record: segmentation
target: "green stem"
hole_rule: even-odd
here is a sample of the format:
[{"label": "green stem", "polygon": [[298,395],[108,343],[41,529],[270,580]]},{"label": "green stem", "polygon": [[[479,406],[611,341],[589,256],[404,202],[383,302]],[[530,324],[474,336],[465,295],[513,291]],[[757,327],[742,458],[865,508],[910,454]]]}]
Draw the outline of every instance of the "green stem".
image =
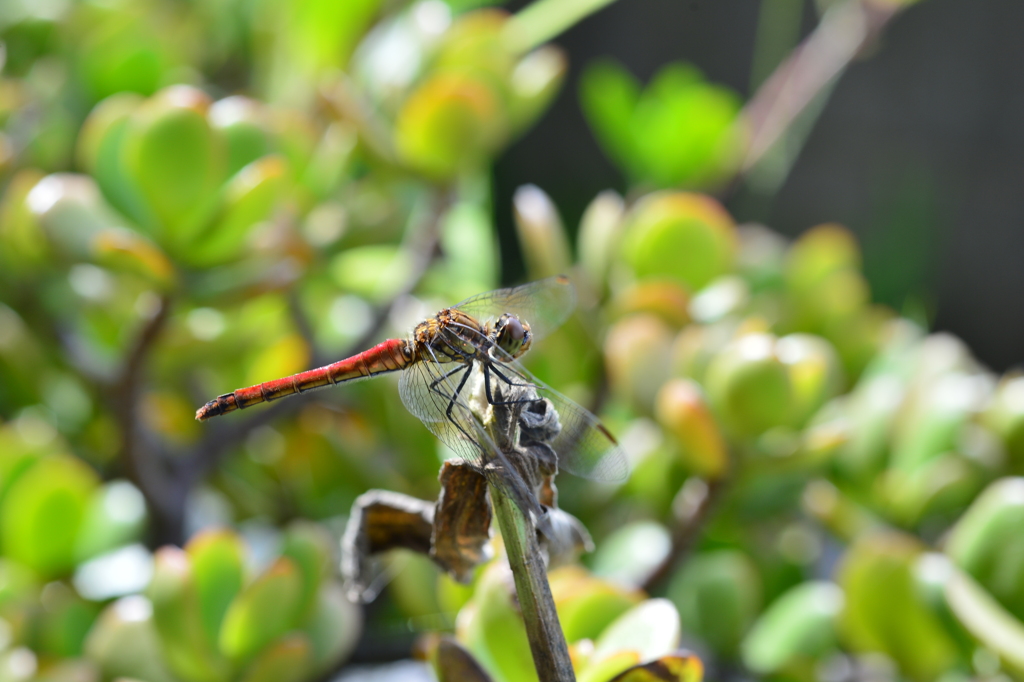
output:
[{"label": "green stem", "polygon": [[497,519],[514,579],[519,603],[540,682],[575,682],[575,677],[564,636],[558,618],[533,524],[524,511],[504,492],[497,486],[491,486],[490,491]]},{"label": "green stem", "polygon": [[507,47],[514,53],[525,53],[552,39],[577,23],[587,16],[610,4],[614,0],[537,0],[511,18],[505,28],[505,39]]}]

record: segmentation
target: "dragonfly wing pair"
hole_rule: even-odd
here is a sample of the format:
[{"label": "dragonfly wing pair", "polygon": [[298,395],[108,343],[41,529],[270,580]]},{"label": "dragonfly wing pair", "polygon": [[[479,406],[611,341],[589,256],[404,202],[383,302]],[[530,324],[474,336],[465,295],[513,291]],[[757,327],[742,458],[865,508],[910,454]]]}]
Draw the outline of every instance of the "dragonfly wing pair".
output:
[{"label": "dragonfly wing pair", "polygon": [[[468,403],[468,397],[479,379],[473,374],[490,370],[478,364],[419,362],[404,372],[400,380],[400,394],[404,405],[437,437],[463,459],[479,466],[484,460],[483,448],[493,450],[495,446],[474,415]],[[506,379],[515,384],[532,384],[539,397],[550,400],[559,417],[562,431],[549,443],[557,455],[559,468],[587,479],[610,482],[620,482],[626,478],[629,470],[623,452],[596,416],[537,379],[520,363],[499,348],[491,347],[491,356],[498,358],[490,377],[492,387]]]},{"label": "dragonfly wing pair", "polygon": [[575,309],[576,301],[575,289],[567,276],[555,276],[520,286],[492,291],[471,297],[452,307],[477,319],[481,324],[496,320],[505,313],[511,314],[528,323],[535,340],[546,337],[565,322]]}]

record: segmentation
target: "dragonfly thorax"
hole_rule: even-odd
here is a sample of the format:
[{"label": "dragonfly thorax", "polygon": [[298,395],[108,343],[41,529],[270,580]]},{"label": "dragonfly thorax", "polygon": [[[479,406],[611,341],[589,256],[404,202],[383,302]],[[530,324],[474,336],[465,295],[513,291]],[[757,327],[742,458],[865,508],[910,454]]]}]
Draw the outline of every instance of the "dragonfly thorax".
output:
[{"label": "dragonfly thorax", "polygon": [[423,360],[444,363],[500,360],[501,355],[519,357],[528,350],[532,342],[532,335],[529,325],[515,315],[504,314],[495,322],[482,324],[475,318],[457,309],[443,309],[433,317],[418,325],[414,331],[414,343],[419,349],[419,355]]}]

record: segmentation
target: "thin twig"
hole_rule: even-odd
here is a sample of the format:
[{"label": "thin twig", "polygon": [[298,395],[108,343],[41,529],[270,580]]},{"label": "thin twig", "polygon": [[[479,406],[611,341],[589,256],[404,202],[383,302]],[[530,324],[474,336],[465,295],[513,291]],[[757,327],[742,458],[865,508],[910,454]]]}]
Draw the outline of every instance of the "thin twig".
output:
[{"label": "thin twig", "polygon": [[481,439],[480,446],[491,450],[483,472],[488,481],[494,511],[516,587],[517,596],[538,677],[541,682],[574,682],[575,678],[571,660],[547,579],[546,564],[538,542],[537,529],[531,511],[539,520],[544,513],[536,497],[536,486],[541,480],[540,461],[535,451],[523,445],[524,426],[520,420],[530,391],[504,396],[499,387],[495,387],[497,399],[485,408],[483,401],[477,403],[482,411],[477,415],[487,430],[488,439]]},{"label": "thin twig", "polygon": [[642,589],[649,593],[660,587],[663,582],[682,562],[697,542],[716,505],[727,487],[726,479],[717,479],[707,482],[695,478],[688,480],[679,494],[676,515],[676,521],[672,533],[672,545],[669,553],[663,560],[648,576],[642,585]]},{"label": "thin twig", "polygon": [[745,106],[744,115],[750,130],[750,138],[741,163],[738,178],[745,177],[790,130],[808,108],[867,46],[872,44],[899,9],[894,3],[886,5],[868,0],[849,0],[828,10],[817,27],[775,70]]},{"label": "thin twig", "polygon": [[497,520],[515,582],[517,597],[540,682],[573,682],[575,678],[565,638],[557,614],[547,578],[546,569],[537,540],[537,533],[533,523],[522,509],[499,486],[491,486],[490,491]]},{"label": "thin twig", "polygon": [[121,458],[126,475],[139,489],[149,504],[157,525],[161,529],[169,524],[174,525],[174,514],[171,502],[174,491],[168,488],[163,469],[159,455],[159,446],[141,424],[139,418],[141,392],[147,360],[169,317],[171,306],[170,297],[163,296],[155,313],[142,327],[112,388],[112,397],[121,432],[122,446]]}]

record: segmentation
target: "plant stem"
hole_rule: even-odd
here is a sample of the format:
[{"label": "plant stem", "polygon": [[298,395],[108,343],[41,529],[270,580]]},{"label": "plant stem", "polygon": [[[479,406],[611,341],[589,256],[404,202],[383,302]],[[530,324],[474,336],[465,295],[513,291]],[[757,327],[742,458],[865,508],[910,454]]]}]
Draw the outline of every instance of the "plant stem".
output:
[{"label": "plant stem", "polygon": [[750,138],[740,165],[739,177],[747,177],[765,165],[761,162],[771,154],[781,155],[771,166],[762,169],[761,185],[774,191],[783,182],[824,102],[825,97],[840,75],[858,55],[878,38],[883,29],[902,7],[896,4],[885,5],[864,0],[848,0],[834,6],[825,13],[816,29],[785,59],[763,83],[743,109],[750,128]]},{"label": "plant stem", "polygon": [[574,682],[575,677],[564,636],[558,618],[533,524],[525,512],[498,486],[491,486],[490,490],[498,523],[516,586],[517,594],[537,672],[540,682]]},{"label": "plant stem", "polygon": [[615,0],[537,0],[511,18],[505,28],[505,44],[512,53],[525,53],[550,40],[588,16],[609,4]]},{"label": "plant stem", "polygon": [[723,479],[715,479],[706,483],[698,482],[701,487],[693,496],[693,500],[687,500],[687,508],[681,511],[672,532],[672,546],[670,552],[645,580],[640,589],[650,593],[660,588],[672,573],[683,562],[698,540],[718,501],[727,487],[727,481]]}]

